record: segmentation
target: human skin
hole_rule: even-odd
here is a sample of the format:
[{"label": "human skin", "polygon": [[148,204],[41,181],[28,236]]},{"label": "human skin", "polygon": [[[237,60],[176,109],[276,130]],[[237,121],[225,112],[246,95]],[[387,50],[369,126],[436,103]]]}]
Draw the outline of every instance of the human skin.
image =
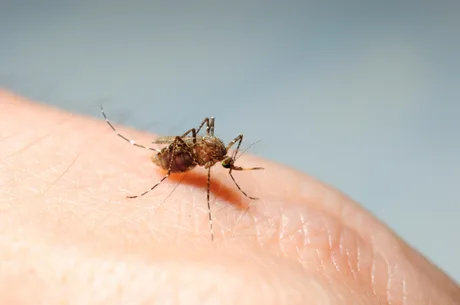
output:
[{"label": "human skin", "polygon": [[[262,166],[266,170],[234,173],[239,185],[249,194],[261,198],[252,202],[239,192],[228,175],[228,171],[218,164],[212,170],[211,206],[215,239],[211,242],[206,201],[206,170],[196,169],[185,176],[176,175],[145,196],[137,199],[127,199],[126,195],[135,195],[149,188],[165,174],[151,163],[151,152],[133,146],[119,138],[103,120],[79,116],[28,101],[5,91],[0,91],[0,304],[313,304],[460,304],[460,287],[446,275],[398,237],[387,227],[345,195],[311,177],[284,166],[245,154],[237,163],[241,166]],[[119,131],[140,143],[148,143],[154,136],[116,125]]]}]

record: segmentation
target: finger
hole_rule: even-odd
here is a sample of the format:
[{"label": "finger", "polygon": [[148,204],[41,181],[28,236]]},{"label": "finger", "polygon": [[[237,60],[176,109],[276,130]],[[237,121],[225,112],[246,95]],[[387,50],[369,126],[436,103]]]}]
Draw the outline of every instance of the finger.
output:
[{"label": "finger", "polygon": [[[78,262],[83,265],[96,257],[109,257],[114,266],[126,266],[126,259],[133,256],[153,269],[145,268],[147,278],[152,275],[159,261],[196,261],[216,267],[221,262],[226,266],[234,266],[235,273],[257,279],[267,265],[274,266],[266,277],[273,284],[276,279],[284,278],[283,284],[275,290],[280,296],[284,290],[280,287],[292,287],[302,282],[300,292],[316,290],[318,298],[342,294],[349,296],[359,295],[367,299],[397,303],[404,300],[414,302],[432,299],[436,296],[446,302],[458,298],[458,287],[442,273],[404,243],[382,224],[341,193],[310,177],[279,165],[245,155],[239,160],[241,166],[263,166],[265,171],[236,173],[235,177],[246,192],[262,199],[253,203],[237,190],[224,169],[213,168],[212,185],[216,243],[210,243],[206,204],[206,173],[198,169],[188,175],[183,183],[163,205],[157,206],[174,188],[180,177],[173,178],[146,197],[134,201],[126,200],[126,196],[148,188],[164,174],[153,166],[145,150],[137,149],[121,140],[102,122],[79,117],[24,102],[20,99],[9,96],[4,99],[11,115],[1,118],[7,130],[19,135],[0,142],[1,176],[3,194],[0,203],[8,208],[10,237],[17,240],[19,234],[31,243],[39,241],[46,251],[30,254],[30,264],[37,267],[34,258],[45,252],[51,259],[49,252],[54,246],[71,243],[78,247]],[[150,140],[152,136],[122,128],[136,138]],[[139,273],[133,264],[128,267],[130,273]],[[60,255],[72,257],[66,247]],[[99,275],[104,282],[108,280],[102,271]],[[259,278],[253,285],[262,284]]]}]

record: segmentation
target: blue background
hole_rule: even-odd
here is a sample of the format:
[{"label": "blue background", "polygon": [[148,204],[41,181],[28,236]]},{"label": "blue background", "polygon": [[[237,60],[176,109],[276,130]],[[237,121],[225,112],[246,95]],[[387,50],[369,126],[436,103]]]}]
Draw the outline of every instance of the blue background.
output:
[{"label": "blue background", "polygon": [[31,98],[69,110],[100,117],[98,102],[105,98],[106,112],[113,121],[164,134],[176,134],[198,124],[206,116],[216,116],[216,133],[227,142],[242,131],[247,144],[262,139],[261,143],[250,149],[252,153],[295,167],[335,186],[351,196],[389,225],[405,239],[460,282],[460,120],[460,1],[230,1],[37,1],[18,1],[0,2],[0,86]]}]

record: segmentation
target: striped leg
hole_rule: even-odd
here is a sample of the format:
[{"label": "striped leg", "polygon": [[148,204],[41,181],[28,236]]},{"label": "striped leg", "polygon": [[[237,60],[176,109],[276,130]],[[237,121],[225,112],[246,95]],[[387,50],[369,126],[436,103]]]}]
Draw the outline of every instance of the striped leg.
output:
[{"label": "striped leg", "polygon": [[106,122],[117,135],[121,138],[133,145],[138,147],[146,149],[151,151],[160,152],[160,150],[154,148],[143,146],[145,145],[138,144],[134,141],[136,140],[129,139],[123,135],[118,132],[108,119],[103,109],[102,104],[101,107],[101,112]]}]

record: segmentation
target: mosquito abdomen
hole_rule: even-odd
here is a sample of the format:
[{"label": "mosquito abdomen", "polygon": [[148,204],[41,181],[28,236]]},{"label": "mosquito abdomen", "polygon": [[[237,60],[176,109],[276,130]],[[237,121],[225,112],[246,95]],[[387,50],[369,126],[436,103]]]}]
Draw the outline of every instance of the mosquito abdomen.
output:
[{"label": "mosquito abdomen", "polygon": [[152,161],[158,166],[166,170],[171,170],[171,172],[185,172],[195,167],[196,163],[195,163],[193,155],[189,151],[185,151],[175,152],[174,158],[171,164],[171,158],[173,154],[172,151],[166,150],[152,156]]}]

